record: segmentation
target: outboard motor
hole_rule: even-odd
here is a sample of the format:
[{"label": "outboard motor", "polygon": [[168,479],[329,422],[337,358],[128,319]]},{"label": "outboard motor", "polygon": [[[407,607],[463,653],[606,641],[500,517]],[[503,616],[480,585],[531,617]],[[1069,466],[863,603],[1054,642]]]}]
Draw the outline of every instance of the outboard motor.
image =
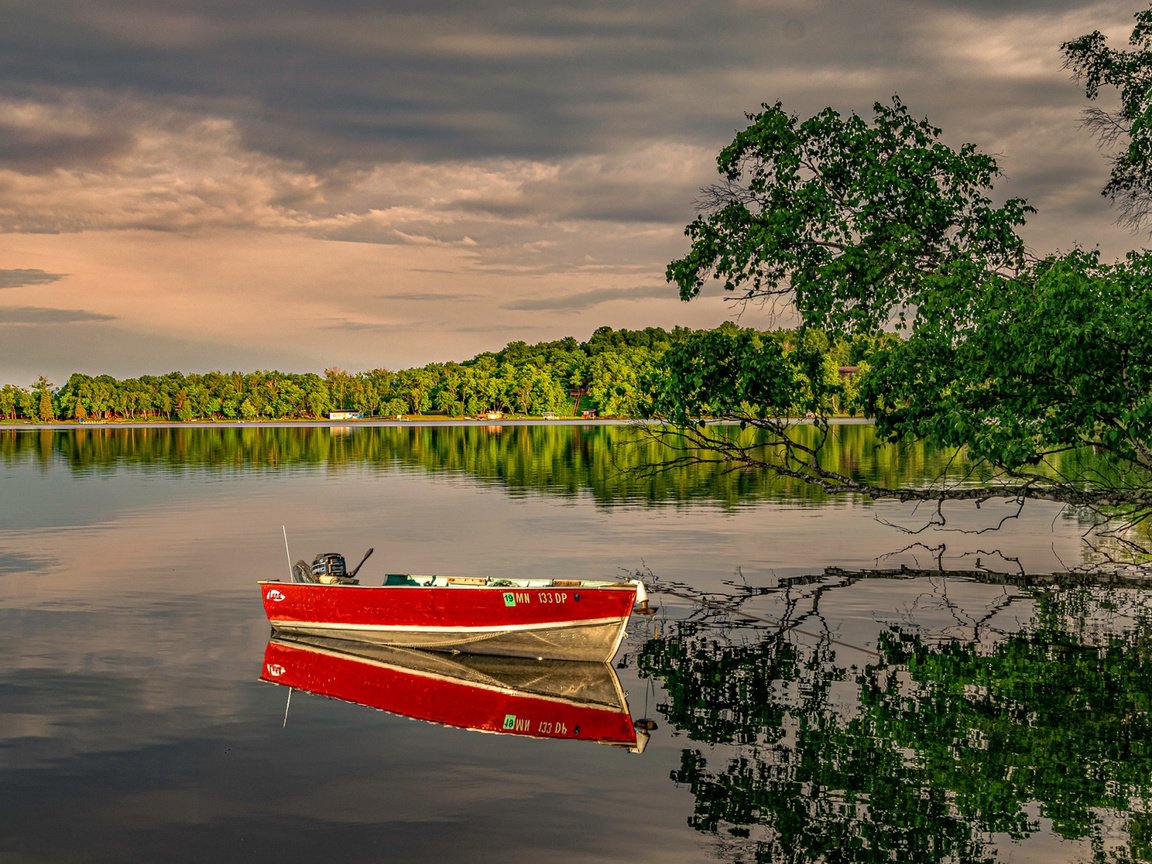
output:
[{"label": "outboard motor", "polygon": [[343,556],[337,553],[322,553],[314,558],[310,567],[303,561],[299,561],[294,565],[293,572],[294,581],[306,583],[333,584],[359,584],[353,575],[348,574],[345,560]]},{"label": "outboard motor", "polygon": [[344,557],[337,553],[322,553],[314,558],[311,567],[311,572],[316,581],[326,584],[336,584],[346,579],[348,575]]}]

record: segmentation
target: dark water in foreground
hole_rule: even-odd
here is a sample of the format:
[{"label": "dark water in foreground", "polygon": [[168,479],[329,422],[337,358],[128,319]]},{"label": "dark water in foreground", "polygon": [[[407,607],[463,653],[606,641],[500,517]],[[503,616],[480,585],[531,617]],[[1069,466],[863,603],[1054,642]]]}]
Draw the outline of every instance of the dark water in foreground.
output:
[{"label": "dark water in foreground", "polygon": [[[1138,589],[1030,589],[1010,577],[862,578],[825,569],[947,564],[1049,572],[1081,563],[1080,529],[1075,519],[1039,505],[995,535],[905,534],[883,523],[922,524],[923,513],[842,500],[828,501],[754,477],[693,470],[646,480],[626,470],[643,460],[620,427],[503,428],[0,431],[0,861],[477,861],[1152,861],[1152,647],[1145,595]],[[355,562],[369,545],[377,549],[360,574],[369,583],[386,572],[561,574],[595,579],[644,570],[656,579],[658,616],[634,621],[616,670],[633,716],[657,723],[643,754],[588,742],[474,733],[301,692],[260,681],[268,634],[254,580],[287,573],[282,525],[297,559],[336,549]],[[932,477],[946,469],[943,454],[878,449],[867,426],[840,429],[841,464],[871,476]],[[947,527],[976,523],[958,508]]]}]

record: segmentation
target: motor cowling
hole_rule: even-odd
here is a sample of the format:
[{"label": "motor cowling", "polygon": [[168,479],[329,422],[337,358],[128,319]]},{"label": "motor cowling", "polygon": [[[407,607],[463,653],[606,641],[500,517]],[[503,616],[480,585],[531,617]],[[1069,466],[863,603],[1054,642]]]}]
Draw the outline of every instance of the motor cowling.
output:
[{"label": "motor cowling", "polygon": [[298,561],[293,569],[294,580],[300,582],[324,584],[356,584],[357,580],[348,575],[345,558],[337,553],[321,553],[315,557],[310,567],[303,561]]},{"label": "motor cowling", "polygon": [[339,578],[347,576],[347,570],[345,558],[337,553],[322,553],[314,558],[311,567],[311,574],[319,579],[325,576]]}]

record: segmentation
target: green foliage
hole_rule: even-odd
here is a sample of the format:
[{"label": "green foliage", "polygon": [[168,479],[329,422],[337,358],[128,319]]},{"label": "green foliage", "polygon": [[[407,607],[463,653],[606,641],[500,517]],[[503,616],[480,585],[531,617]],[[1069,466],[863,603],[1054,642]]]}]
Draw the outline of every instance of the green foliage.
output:
[{"label": "green foliage", "polygon": [[[1102,645],[1087,644],[1063,627],[1015,634],[989,652],[978,652],[972,644],[956,642],[933,648],[915,638],[890,631],[881,644],[886,664],[905,668],[916,687],[899,694],[869,681],[866,697],[879,729],[892,736],[894,745],[915,747],[927,771],[954,790],[959,811],[989,822],[991,830],[1007,830],[1022,822],[1027,803],[1038,800],[1058,833],[1068,838],[1088,837],[1098,823],[1098,810],[1126,810],[1130,796],[1149,794],[1148,766],[1152,753],[1145,745],[1152,733],[1152,663],[1138,644],[1115,636]],[[991,821],[991,814],[1000,816],[1001,825]]]},{"label": "green foliage", "polygon": [[26,391],[9,383],[0,387],[0,418],[7,419],[15,419],[18,406],[22,401]]},{"label": "green foliage", "polygon": [[[45,423],[54,421],[56,417],[52,396],[52,384],[45,376],[40,375],[37,380],[32,386],[32,391],[36,404],[36,416],[39,421]],[[30,409],[32,399],[27,402]]]},{"label": "green foliage", "polygon": [[777,103],[747,117],[752,123],[721,151],[716,163],[724,182],[706,190],[705,212],[684,230],[692,242],[689,254],[667,266],[667,279],[679,286],[682,299],[695,297],[711,277],[719,278],[727,291],[740,291],[747,298],[788,293],[799,314],[819,327],[837,329],[846,326],[874,329],[918,303],[933,290],[938,272],[964,273],[977,282],[987,274],[1017,268],[1023,259],[1023,244],[1015,232],[1032,208],[1015,198],[996,208],[986,194],[998,172],[997,162],[968,143],[956,151],[939,141],[940,130],[911,116],[897,97],[890,107],[876,103],[872,124],[853,113],[847,119],[829,108],[802,122]]},{"label": "green foliage", "polygon": [[44,390],[40,392],[38,412],[38,419],[42,422],[50,422],[56,419],[55,412],[50,391]]},{"label": "green foliage", "polygon": [[841,391],[837,369],[826,367],[827,342],[822,345],[805,336],[793,343],[752,330],[720,329],[692,334],[668,350],[643,382],[650,398],[640,407],[645,416],[666,418],[682,426],[697,424],[705,418],[731,419],[800,416],[813,412],[833,413],[833,396]]},{"label": "green foliage", "polygon": [[1109,146],[1126,141],[1126,145],[1113,156],[1110,179],[1101,193],[1120,203],[1122,219],[1136,227],[1152,216],[1152,8],[1139,11],[1129,42],[1134,50],[1126,51],[1109,48],[1105,37],[1098,31],[1061,45],[1066,65],[1083,85],[1087,99],[1096,100],[1102,88],[1114,88],[1120,96],[1120,108],[1110,112],[1093,107],[1086,111],[1086,125],[1097,133],[1103,145]]},{"label": "green foliage", "polygon": [[[661,708],[667,721],[694,741],[710,744],[737,744],[753,745],[766,738],[774,742],[783,739],[787,708],[774,694],[777,682],[797,679],[804,672],[799,667],[800,655],[788,641],[768,640],[742,645],[729,645],[720,651],[707,628],[698,633],[686,623],[678,629],[674,637],[650,640],[644,647],[641,660],[644,673],[660,678],[669,700]],[[708,820],[712,826],[719,820]]]},{"label": "green foliage", "polygon": [[953,446],[966,446],[973,455],[1012,469],[1040,462],[1053,451],[1088,445],[1105,450],[1144,475],[1150,468],[1148,444],[1152,439],[1152,307],[1152,253],[1130,254],[1125,261],[1110,265],[1101,264],[1096,253],[1076,252],[1042,261],[1017,278],[991,280],[961,303],[948,291],[927,298],[909,340],[895,342],[871,357],[872,369],[863,381],[863,401],[884,434],[894,438],[918,437]]},{"label": "green foliage", "polygon": [[[658,327],[632,331],[600,327],[585,344],[571,338],[532,345],[514,341],[497,353],[486,352],[462,363],[438,363],[394,372],[382,369],[354,374],[332,367],[323,376],[269,371],[144,376],[120,381],[106,375],[94,377],[75,372],[54,396],[57,415],[105,420],[306,419],[326,416],[331,409],[354,410],[368,416],[426,415],[432,412],[459,417],[495,410],[535,417],[550,411],[562,416],[577,413],[572,388],[582,388],[584,405],[602,416],[636,416],[644,391],[640,383],[670,347],[696,338],[697,334],[679,328],[671,334]],[[34,389],[36,405],[27,409],[28,392],[10,385],[0,389],[0,418],[38,417],[40,392],[52,392],[50,381]],[[812,362],[835,365],[848,348],[817,340],[824,354]]]}]

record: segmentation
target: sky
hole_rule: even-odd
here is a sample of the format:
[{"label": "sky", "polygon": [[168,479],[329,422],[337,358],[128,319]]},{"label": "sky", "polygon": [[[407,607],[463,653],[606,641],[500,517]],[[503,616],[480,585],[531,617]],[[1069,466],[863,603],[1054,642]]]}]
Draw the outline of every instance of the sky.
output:
[{"label": "sky", "polygon": [[59,387],[73,371],[122,377],[169,372],[406,368],[498,350],[512,340],[587,339],[596,328],[711,327],[730,319],[761,328],[782,323],[763,308],[737,309],[717,290],[684,304],[663,277],[667,262],[684,254],[698,191],[715,178],[715,157],[760,105],[777,101],[802,118],[828,107],[870,116],[872,104],[898,95],[914,116],[928,118],[954,147],[969,142],[996,156],[1003,173],[992,198],[1024,197],[1038,210],[1022,233],[1037,253],[1085,245],[1114,258],[1149,241],[1116,224],[1117,211],[1098,193],[1109,175],[1106,155],[1079,122],[1087,102],[1061,61],[1060,44],[1096,29],[1124,48],[1140,2],[1056,0],[534,0],[0,0],[0,382],[29,386],[41,373]]}]

